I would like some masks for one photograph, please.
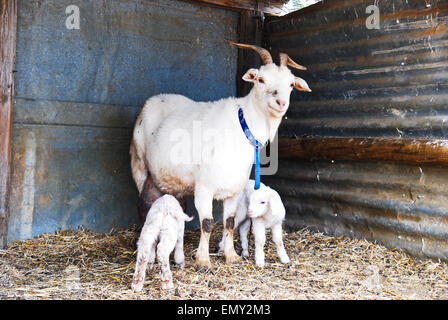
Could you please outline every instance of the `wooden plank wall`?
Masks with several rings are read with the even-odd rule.
[[[13,106],[14,78],[13,74],[15,61],[16,27],[16,0],[2,0],[0,3],[0,248],[6,247],[7,241],[8,209],[8,190],[10,167],[11,142],[12,132],[12,114]]]

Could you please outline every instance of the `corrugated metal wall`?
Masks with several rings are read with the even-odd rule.
[[[237,62],[236,51],[224,43],[224,39],[237,40],[238,13],[200,6],[181,1],[157,0],[18,0],[17,64],[13,133],[12,174],[8,241],[26,238],[58,229],[77,228],[80,224],[95,231],[106,232],[113,228],[126,227],[139,221],[136,209],[137,192],[130,174],[129,147],[134,119],[147,98],[157,93],[180,93],[197,100],[219,99],[236,93],[235,82]],[[66,28],[66,9],[71,4],[80,8],[80,30]]]
[[[318,4],[284,17],[270,19],[267,23],[267,41],[272,50],[286,52],[297,62],[308,67],[308,71],[296,73],[307,80],[313,92],[309,94],[294,93],[288,113],[280,128],[280,137],[376,137],[430,139],[445,139],[447,128],[445,123],[448,118],[448,1],[397,0],[391,1],[335,0]],[[277,176],[265,177],[265,181],[280,190],[286,204],[288,223],[296,227],[311,226],[331,234],[341,234],[377,240],[391,247],[403,248],[415,254],[448,259],[448,168],[388,163],[327,161],[281,160]],[[365,22],[370,13],[366,13],[366,7],[375,3],[380,9],[380,29],[367,29]]]

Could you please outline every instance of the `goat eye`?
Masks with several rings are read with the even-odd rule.
[[[294,87],[294,83],[291,83],[290,87],[293,88]]]
[[[276,90],[275,91],[274,89],[273,94],[275,97],[278,93],[278,91]]]
[[[264,83],[264,79],[262,78],[260,78],[258,79],[259,83]]]
[[[260,204],[265,204],[265,201],[261,201]]]

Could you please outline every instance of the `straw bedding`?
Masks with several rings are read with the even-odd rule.
[[[135,228],[128,230],[113,231],[108,234],[100,234],[81,229],[74,231],[62,231],[52,235],[45,234],[29,240],[14,242],[5,250],[0,250],[0,299],[444,299],[448,297],[448,265],[444,262],[428,260],[418,262],[403,252],[363,240],[355,240],[342,237],[332,237],[305,229],[285,234],[284,239],[286,249],[291,259],[291,265],[282,265],[278,260],[275,249],[268,232],[266,251],[266,268],[258,268],[253,265],[253,242],[249,242],[251,257],[235,265],[225,265],[223,257],[211,254],[212,268],[208,270],[197,270],[193,264],[200,234],[199,230],[185,232],[186,267],[182,269],[172,267],[175,289],[166,291],[160,289],[160,277],[158,267],[148,272],[143,292],[134,294],[130,289],[136,258],[136,242],[140,232]],[[212,234],[210,249],[214,252],[220,239],[221,226],[216,225]],[[240,248],[236,238],[235,243],[237,252]]]

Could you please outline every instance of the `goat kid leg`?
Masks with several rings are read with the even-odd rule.
[[[151,247],[149,255],[149,259],[147,268],[148,270],[152,270],[154,263],[155,259],[156,251],[157,244],[156,241],[154,241],[152,246]]]
[[[278,225],[273,226],[271,230],[272,230],[272,238],[274,243],[275,243],[277,250],[277,254],[281,262],[285,264],[290,263],[290,260],[285,250],[282,238],[282,225],[280,224],[276,224]]]
[[[150,252],[152,248],[152,243],[151,243],[140,246],[138,249],[137,260],[134,274],[133,279],[131,286],[132,290],[139,292],[142,290],[145,278],[146,272],[146,268],[150,258],[151,253]]]
[[[174,287],[173,282],[172,274],[170,268],[169,261],[169,257],[175,246],[177,241],[177,239],[174,235],[165,233],[161,235],[159,243],[157,246],[157,256],[161,271],[161,288],[164,290],[172,289]]]
[[[254,237],[255,239],[255,262],[256,266],[263,267],[264,267],[265,263],[265,258],[264,247],[266,239],[264,223],[257,220],[258,219],[253,219],[252,225]]]
[[[248,218],[240,225],[239,229],[239,233],[242,250],[242,256],[245,257],[249,257],[248,244],[248,235],[250,228],[251,224],[251,220],[252,219]]]
[[[197,188],[195,191],[195,206],[198,212],[201,228],[201,234],[195,262],[196,266],[210,268],[211,264],[209,254],[209,242],[213,224],[212,206],[213,200],[213,195],[209,191],[204,188],[203,189]]]
[[[224,233],[223,233],[221,241],[220,241],[218,246],[219,248],[217,254],[220,256],[224,255]]]
[[[180,228],[177,238],[176,244],[175,245],[174,260],[177,266],[177,267],[181,268],[184,267],[185,263],[184,252],[184,226],[183,224]]]
[[[158,198],[162,196],[162,194],[157,188],[153,182],[152,176],[148,173],[147,177],[142,190],[138,198],[137,207],[140,218],[143,223],[145,222],[147,214],[149,210],[152,205]]]
[[[226,263],[229,264],[241,262],[241,258],[237,254],[234,248],[233,238],[234,238],[235,215],[238,203],[239,197],[235,196],[224,201],[223,212],[224,229],[223,233],[224,239],[224,254],[226,259]]]

